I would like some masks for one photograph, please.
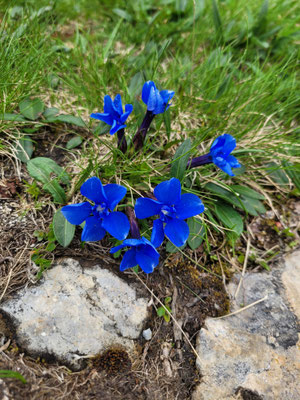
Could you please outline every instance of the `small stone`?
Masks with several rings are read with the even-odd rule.
[[[11,299],[3,303],[0,308],[5,317],[13,324],[18,344],[33,356],[46,355],[53,356],[62,363],[67,365],[76,370],[82,368],[82,359],[93,356],[115,345],[123,346],[129,352],[134,353],[134,339],[139,338],[144,322],[148,315],[147,306],[148,299],[138,297],[134,287],[130,286],[123,280],[108,270],[98,266],[83,269],[77,261],[72,259],[64,259],[46,272],[40,284],[22,289]]]
[[[152,332],[150,328],[149,328],[145,330],[144,330],[142,334],[145,340],[147,341],[151,340],[152,336]]]

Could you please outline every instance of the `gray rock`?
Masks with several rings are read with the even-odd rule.
[[[150,328],[149,328],[145,330],[144,330],[142,334],[145,340],[147,341],[151,340],[152,336],[152,332]]]
[[[138,298],[135,289],[117,276],[109,271],[98,266],[82,269],[77,261],[70,259],[65,259],[45,273],[42,283],[19,291],[14,298],[3,303],[0,308],[15,326],[17,343],[32,355],[54,356],[58,360],[74,369],[79,369],[82,365],[82,358],[95,355],[111,346],[118,345],[124,346],[130,352],[134,352],[134,344],[133,340],[139,337],[145,320],[147,316],[147,298]]]
[[[199,355],[197,365],[202,375],[202,380],[193,394],[193,400],[224,400],[249,398],[267,400],[300,400],[300,368],[299,323],[298,318],[300,310],[299,294],[300,282],[300,250],[287,257],[284,264],[270,272],[245,274],[242,285],[236,299],[232,301],[232,312],[263,298],[267,295],[267,299],[237,314],[221,319],[207,319],[205,328],[201,329],[197,338],[197,351]],[[241,276],[235,276],[227,289],[233,298]]]

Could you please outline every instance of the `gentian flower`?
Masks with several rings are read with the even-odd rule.
[[[156,87],[155,83],[152,81],[147,81],[144,85],[142,91],[142,100],[147,106],[147,110],[152,112],[154,115],[162,113],[169,108],[169,101],[173,98],[175,91],[163,90],[159,91]]]
[[[170,107],[169,101],[173,98],[175,92],[173,91],[165,90],[159,91],[156,87],[153,81],[148,81],[143,85],[142,94],[142,98],[143,102],[147,105],[147,111],[141,125],[138,129],[133,139],[133,142],[136,150],[142,148],[147,132],[155,115],[162,113]]]
[[[159,214],[159,219],[154,220],[151,241],[155,247],[159,247],[162,243],[164,239],[164,234],[176,246],[181,247],[185,243],[189,236],[189,229],[188,225],[184,220],[188,218],[199,214],[204,211],[204,206],[200,199],[194,194],[189,193],[181,194],[181,185],[179,179],[173,178],[159,184],[154,190],[154,194],[157,200],[146,198],[138,198],[135,207],[135,213],[138,218],[143,219]]]
[[[61,211],[66,219],[73,225],[79,225],[85,221],[81,237],[81,241],[97,241],[102,239],[105,235],[106,231],[119,240],[123,240],[127,237],[130,227],[129,221],[126,215],[122,212],[112,211],[125,195],[127,190],[123,186],[116,184],[108,184],[103,186],[100,180],[96,177],[92,177],[83,184],[80,189],[82,195],[94,202],[94,206],[88,202],[64,206]]]
[[[212,145],[209,153],[192,159],[188,161],[187,165],[187,169],[193,168],[202,165],[206,164],[213,163],[222,170],[230,176],[235,176],[230,168],[237,168],[241,167],[241,166],[236,158],[230,154],[236,146],[236,141],[234,137],[228,134],[224,134],[215,139]]]
[[[104,113],[92,113],[90,117],[102,121],[111,126],[110,133],[112,135],[118,131],[125,128],[126,126],[124,123],[133,110],[133,106],[130,104],[125,105],[125,112],[123,113],[122,101],[120,94],[117,94],[113,102],[111,98],[108,94],[104,98]]]
[[[159,254],[152,243],[144,237],[129,239],[124,240],[122,244],[111,249],[109,253],[114,253],[121,249],[125,247],[131,247],[124,255],[120,265],[120,270],[123,271],[134,266],[139,265],[145,273],[151,273],[158,264],[159,260]]]
[[[223,171],[229,175],[234,176],[233,172],[232,172],[231,168],[237,168],[241,167],[238,161],[234,156],[230,154],[236,147],[236,141],[234,137],[228,134],[224,134],[215,139],[211,147],[209,154],[212,158],[212,162]]]

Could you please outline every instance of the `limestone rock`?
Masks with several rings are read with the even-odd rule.
[[[16,329],[16,338],[19,345],[34,356],[53,356],[58,360],[74,369],[80,369],[82,360],[85,356],[93,356],[111,346],[118,345],[124,346],[130,353],[134,348],[134,340],[140,335],[144,322],[147,317],[147,298],[137,298],[135,289],[117,276],[109,271],[98,266],[82,269],[79,263],[72,259],[65,259],[45,273],[42,283],[19,291],[14,297],[2,304],[0,308],[6,317],[10,319]]]
[[[220,319],[207,318],[205,327],[200,330],[197,340],[197,351],[199,355],[197,365],[202,375],[202,381],[193,394],[193,400],[227,400],[232,399],[279,400],[300,400],[300,364],[299,323],[298,318],[300,310],[299,296],[300,280],[300,250],[287,258],[285,263],[270,273],[249,273],[244,276],[243,283],[236,299],[232,301],[232,311],[236,311],[242,306],[246,306],[268,295],[267,299],[235,315]],[[235,276],[228,288],[233,299],[241,276]]]

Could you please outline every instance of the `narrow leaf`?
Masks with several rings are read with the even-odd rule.
[[[217,216],[224,225],[232,230],[239,236],[243,231],[243,222],[242,218],[238,212],[234,210],[231,206],[225,203],[221,202],[217,202],[215,205],[215,212]]]
[[[190,230],[189,238],[188,238],[187,242],[190,248],[193,250],[197,249],[201,244],[204,238],[205,231],[205,227],[204,227],[202,222],[198,219],[193,217],[189,218],[187,222]]]
[[[23,116],[19,114],[9,113],[5,113],[3,114],[2,114],[0,119],[6,121],[26,122],[26,120]]]
[[[120,19],[115,27],[112,32],[105,47],[104,48],[103,52],[103,56],[104,62],[107,58],[107,56],[113,44],[118,31],[120,26],[123,21],[123,18],[120,18]]]
[[[85,127],[86,126],[84,122],[81,117],[77,117],[72,115],[60,115],[56,116],[51,116],[46,119],[48,123],[49,122],[57,123],[59,122],[66,123],[74,125],[81,127]]]
[[[180,145],[175,154],[171,165],[171,169],[170,173],[171,177],[173,177],[177,178],[181,181],[184,178],[186,169],[187,162],[189,158],[189,153],[191,149],[191,140],[188,138]]]
[[[17,141],[15,149],[16,151],[16,157],[20,160],[25,163],[29,161],[32,155],[34,150],[33,143],[30,137],[26,135],[25,136]]]

